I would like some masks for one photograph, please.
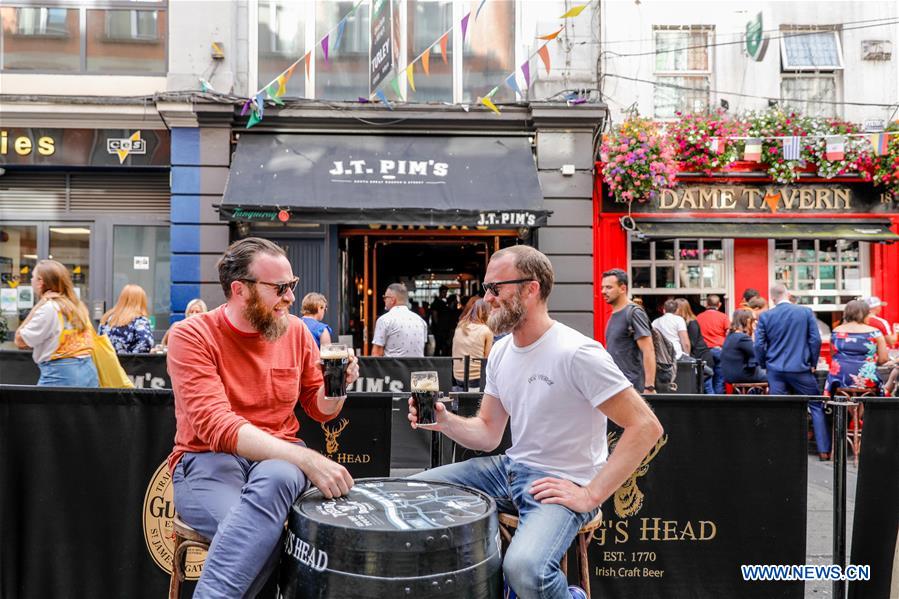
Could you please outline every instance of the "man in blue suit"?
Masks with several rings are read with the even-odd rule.
[[[815,317],[811,309],[790,303],[785,285],[776,283],[770,290],[770,299],[774,307],[760,315],[756,331],[755,352],[760,366],[766,368],[770,395],[793,394],[811,396],[820,395],[814,372],[820,355],[821,339]],[[819,456],[822,460],[829,459],[831,445],[830,434],[823,411],[823,404],[819,401],[810,401],[809,405]]]

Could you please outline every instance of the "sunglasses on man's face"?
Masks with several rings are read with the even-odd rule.
[[[287,283],[274,283],[249,279],[238,279],[241,281],[247,283],[259,284],[269,286],[273,288],[278,296],[284,296],[288,290],[293,291],[295,290],[299,282],[299,277],[296,277]]]
[[[524,278],[520,279],[492,282],[486,282],[482,283],[482,287],[485,293],[491,293],[495,296],[498,296],[499,292],[499,286],[507,284],[517,284],[535,281],[533,278]]]

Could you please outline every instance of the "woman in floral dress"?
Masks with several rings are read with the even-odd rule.
[[[877,374],[877,365],[885,363],[889,360],[885,340],[881,332],[872,326],[864,324],[869,308],[865,301],[853,300],[846,304],[842,324],[833,329],[831,337],[832,355],[831,367],[826,384],[826,392],[830,391],[834,382],[840,387],[850,387],[872,389],[877,396],[882,394],[881,383]]]
[[[139,285],[129,284],[124,287],[115,306],[103,315],[100,321],[99,334],[108,336],[117,353],[148,353],[154,344],[154,339],[148,316],[146,293]]]

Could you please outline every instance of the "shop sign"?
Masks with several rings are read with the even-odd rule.
[[[374,94],[383,81],[391,75],[394,69],[393,32],[393,0],[373,0],[371,5],[370,32],[370,94]]]
[[[767,38],[765,38],[764,33],[762,13],[760,11],[757,16],[746,24],[745,45],[747,53],[754,61],[759,62],[763,60],[767,49]]]
[[[129,129],[80,129],[2,128],[0,132],[0,165],[117,167],[122,166],[159,166],[166,167],[170,165],[170,135],[167,130]]]
[[[899,210],[899,204],[893,202],[889,196],[876,192],[870,184],[853,185],[839,184],[760,185],[756,186],[738,185],[693,185],[685,184],[661,191],[657,197],[647,202],[634,202],[631,211],[645,213],[691,213],[696,212],[770,214],[806,214],[811,213],[834,214],[880,212],[893,212]],[[627,205],[607,195],[604,199],[604,210],[613,212],[626,210]]]

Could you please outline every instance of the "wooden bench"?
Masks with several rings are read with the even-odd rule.
[[[185,578],[185,568],[187,552],[191,547],[208,551],[211,541],[181,520],[177,513],[173,519],[173,535],[174,539],[172,572],[170,580],[169,599],[180,599],[181,586]]]

